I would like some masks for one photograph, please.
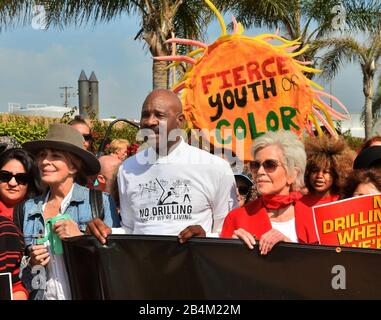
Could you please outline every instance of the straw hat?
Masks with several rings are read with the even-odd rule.
[[[64,124],[51,124],[44,140],[32,141],[24,143],[22,147],[33,154],[37,154],[42,149],[53,149],[72,153],[83,161],[83,169],[85,174],[89,176],[97,174],[100,170],[100,164],[97,158],[91,153],[84,149],[83,144],[84,139],[78,130],[68,125]]]

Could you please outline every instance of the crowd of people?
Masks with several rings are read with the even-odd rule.
[[[257,244],[261,254],[267,255],[278,242],[318,243],[318,239],[315,231],[312,212],[314,206],[356,196],[381,192],[381,137],[374,137],[365,143],[357,153],[351,150],[343,138],[330,136],[316,137],[300,137],[289,131],[269,132],[253,141],[253,161],[248,162],[246,171],[235,174],[227,161],[207,151],[189,145],[181,135],[173,136],[171,132],[185,127],[185,119],[179,97],[171,91],[159,89],[151,92],[143,103],[140,126],[146,133],[146,147],[135,155],[127,158],[128,141],[120,139],[111,143],[110,154],[96,158],[93,151],[91,128],[86,121],[77,117],[68,124],[52,124],[44,140],[28,142],[16,147],[5,143],[1,145],[0,170],[0,272],[11,272],[12,278],[14,299],[71,299],[71,293],[60,240],[92,233],[105,245],[109,234],[175,235],[181,244],[193,237],[216,237],[241,239],[250,250]],[[45,268],[47,277],[44,288],[36,287],[33,281],[33,270],[36,266]]]

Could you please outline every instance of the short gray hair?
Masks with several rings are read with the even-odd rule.
[[[304,187],[304,177],[306,165],[306,154],[305,150],[304,145],[297,135],[290,131],[280,130],[276,132],[270,131],[256,139],[252,147],[254,158],[258,151],[266,147],[274,145],[279,147],[282,152],[285,161],[287,174],[289,174],[295,169],[297,169],[297,176],[295,181],[291,187],[291,191],[298,191]]]

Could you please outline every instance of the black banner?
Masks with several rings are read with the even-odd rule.
[[[176,237],[124,235],[109,236],[108,246],[102,246],[95,238],[87,236],[64,241],[65,259],[69,274],[73,299],[151,299],[166,300],[193,299],[197,300],[206,299],[220,300],[231,299],[381,299],[381,250],[341,248],[295,244],[279,244],[266,256],[260,256],[257,245],[254,250],[250,250],[238,240],[226,239],[196,238],[181,246]]]

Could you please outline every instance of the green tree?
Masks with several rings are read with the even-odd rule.
[[[52,26],[61,27],[73,24],[77,26],[89,23],[93,24],[112,21],[120,17],[125,14],[136,14],[141,18],[140,28],[135,38],[136,39],[144,40],[152,56],[165,56],[171,54],[171,46],[164,43],[174,35],[177,37],[193,39],[203,38],[205,28],[212,15],[210,10],[203,0],[138,0],[134,1],[128,0],[47,0],[43,2],[46,6],[48,27]],[[167,62],[163,61],[153,61],[153,88],[168,88],[168,77]],[[183,47],[182,52],[188,48]]]
[[[381,103],[381,76],[379,76],[378,82],[376,87],[376,91],[373,100],[372,110],[373,118],[374,121],[378,119],[380,117]]]
[[[23,25],[29,21],[28,18],[31,14],[34,2],[27,0],[21,0],[17,1],[11,0],[0,0],[0,31],[7,30],[19,25]]]
[[[323,56],[322,65],[324,72],[324,77],[327,79],[332,79],[338,72],[341,67],[346,63],[356,62],[360,64],[363,76],[363,92],[365,97],[365,101],[363,110],[363,114],[365,121],[365,137],[369,139],[373,123],[373,118],[372,101],[374,94],[374,82],[375,74],[378,68],[381,55],[381,35],[380,31],[374,31],[365,42],[361,42],[353,37],[349,36],[342,38],[333,38],[328,40],[322,41],[323,45],[328,47],[329,51]]]
[[[373,0],[344,0],[341,4],[340,14],[337,6],[340,2],[336,0],[252,0],[240,1],[229,0],[229,9],[236,15],[237,19],[246,27],[253,26],[274,28],[281,28],[284,37],[291,39],[299,39],[303,46],[309,44],[310,48],[300,59],[307,61],[314,61],[318,50],[331,46],[335,48],[322,61],[320,65],[325,72],[325,78],[330,79],[337,71],[339,66],[343,60],[357,60],[361,62],[364,78],[364,92],[366,99],[364,110],[366,114],[365,118],[366,136],[369,136],[372,124],[372,114],[371,110],[372,104],[374,71],[376,70],[376,63],[379,58],[377,37],[371,39],[377,40],[375,44],[370,44],[368,48],[357,43],[355,39],[346,37],[342,38],[338,37],[331,40],[323,40],[326,38],[338,35],[339,31],[350,31],[366,32],[376,35],[379,31],[381,16],[381,2]]]
[[[282,32],[282,36],[291,40],[300,39],[302,46],[311,45],[310,49],[304,54],[304,60],[309,61],[313,61],[318,50],[322,47],[322,43],[316,41],[324,36],[329,35],[340,29],[366,31],[373,26],[380,22],[381,5],[380,1],[368,0],[345,0],[340,3],[346,10],[341,10],[341,14],[345,14],[340,18],[337,5],[341,2],[337,0],[279,0],[275,1],[269,0],[227,0],[227,7],[246,28],[251,26],[266,27],[273,29],[280,28]]]

